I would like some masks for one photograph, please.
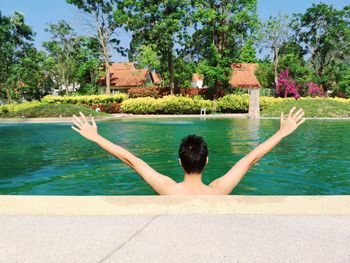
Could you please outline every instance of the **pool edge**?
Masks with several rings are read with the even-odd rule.
[[[332,196],[219,196],[22,196],[0,195],[0,215],[105,215],[159,215],[182,214],[205,214],[209,215],[213,214],[239,214],[302,215],[350,215],[350,195]]]

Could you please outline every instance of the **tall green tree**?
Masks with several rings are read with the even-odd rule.
[[[307,53],[310,57],[311,63],[319,80],[326,90],[331,86],[326,75],[326,68],[331,65],[334,61],[343,59],[350,51],[350,6],[346,6],[340,10],[335,9],[332,5],[328,5],[323,3],[313,4],[311,8],[308,8],[304,14],[295,14],[294,19],[293,26],[300,42],[304,46]]]
[[[233,62],[249,62],[255,60],[255,52],[251,45],[252,44],[251,37],[257,25],[257,0],[194,0],[193,3],[194,34],[192,36],[192,44],[190,48],[190,52],[194,60],[199,62],[198,70],[205,75],[205,82],[216,89],[221,85],[227,84],[231,72],[230,67]]]
[[[177,0],[167,0],[163,1],[155,0],[148,1],[138,0],[127,0],[120,2],[114,16],[116,21],[121,24],[125,24],[128,30],[132,32],[132,38],[129,57],[135,57],[135,54],[142,45],[148,46],[152,45],[154,52],[160,56],[161,65],[160,69],[162,77],[168,80],[171,92],[174,95],[175,81],[175,61],[184,42],[189,36],[188,30],[189,22],[190,4],[190,0],[175,1]]]
[[[104,75],[100,65],[103,65],[103,59],[99,51],[99,43],[97,39],[92,37],[79,37],[79,46],[76,53],[75,58],[77,63],[76,78],[79,84],[80,84],[79,93],[86,94],[94,94],[98,92],[98,82],[100,78]]]
[[[288,16],[282,16],[280,13],[278,16],[274,17],[271,16],[266,22],[261,22],[259,26],[259,30],[257,31],[256,38],[256,43],[260,48],[260,50],[267,49],[273,54],[274,75],[274,79],[275,85],[277,88],[278,80],[278,69],[280,54],[280,50],[283,45],[291,40],[291,34],[290,21]]]
[[[18,95],[20,90],[24,85],[24,79],[18,70],[22,60],[26,57],[27,51],[33,48],[33,40],[34,34],[31,28],[24,22],[24,15],[16,11],[12,17],[3,16],[0,11],[0,86],[3,96],[7,99],[10,104],[11,100]]]
[[[98,39],[100,46],[100,51],[104,61],[105,70],[106,74],[106,94],[110,94],[110,74],[109,70],[111,53],[113,48],[123,55],[125,55],[125,50],[119,45],[120,41],[117,37],[117,30],[121,24],[117,23],[113,18],[114,12],[119,1],[115,0],[67,0],[67,3],[74,5],[78,8],[84,11],[87,16],[86,24],[96,33],[95,37]]]
[[[66,94],[70,93],[69,92],[69,86],[74,85],[76,81],[75,76],[75,72],[77,68],[76,57],[76,53],[78,49],[79,45],[79,39],[71,26],[64,20],[60,20],[57,24],[49,24],[49,26],[46,30],[51,34],[51,40],[49,41],[43,42],[43,46],[48,50],[49,56],[54,60],[53,68],[55,75],[53,79],[58,87],[65,87]]]

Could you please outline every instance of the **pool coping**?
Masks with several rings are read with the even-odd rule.
[[[188,118],[211,119],[220,118],[247,119],[249,118],[248,113],[226,113],[224,114],[210,114],[206,115],[190,114],[186,114],[172,115],[168,114],[156,115],[152,114],[148,115],[138,114],[112,114],[112,116],[104,117],[95,117],[96,120],[101,121],[105,121],[123,119],[151,119],[156,118],[160,119],[167,118]],[[56,118],[0,118],[0,124],[5,124],[28,123],[71,123],[72,117],[58,117]],[[308,117],[307,120],[350,120],[350,117]],[[260,117],[256,119],[279,119],[279,117]]]
[[[241,214],[282,215],[350,215],[350,195],[326,196],[244,196],[240,195],[222,196],[32,196],[0,195],[0,215],[88,215],[92,216],[123,215],[156,215],[189,214],[212,215],[216,214],[237,215]]]

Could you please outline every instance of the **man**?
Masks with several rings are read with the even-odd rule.
[[[161,174],[154,170],[145,162],[122,147],[113,143],[99,135],[97,131],[97,126],[92,116],[91,119],[91,125],[84,115],[80,112],[81,118],[73,115],[73,124],[72,129],[76,131],[86,138],[96,143],[105,150],[114,156],[127,164],[137,172],[158,194],[165,195],[224,195],[229,194],[253,165],[257,162],[283,139],[290,134],[305,121],[304,117],[304,111],[300,109],[294,113],[296,108],[294,106],[290,111],[286,119],[282,112],[280,119],[280,129],[271,137],[263,143],[258,146],[247,155],[238,161],[226,174],[207,185],[202,183],[202,172],[205,166],[208,162],[208,153],[207,146],[202,137],[191,135],[183,139],[179,150],[180,164],[184,169],[184,179],[182,183],[177,183],[169,177]]]

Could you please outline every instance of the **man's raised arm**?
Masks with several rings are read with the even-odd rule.
[[[280,128],[274,135],[264,142],[258,146],[247,155],[241,159],[223,176],[213,181],[209,186],[216,190],[219,194],[230,194],[233,189],[240,181],[243,177],[254,164],[259,161],[262,157],[273,149],[282,139],[290,134],[299,126],[306,120],[303,118],[304,114],[302,108],[293,114],[296,108],[294,106],[290,111],[286,120],[281,112],[280,123]]]
[[[75,126],[71,128],[80,134],[87,139],[92,141],[98,144],[102,148],[109,153],[122,161],[131,167],[159,194],[166,194],[166,189],[170,186],[176,184],[176,182],[170,178],[159,173],[152,168],[145,162],[141,159],[137,157],[124,148],[111,142],[98,134],[97,130],[97,126],[92,116],[91,119],[91,125],[88,121],[84,115],[80,111],[81,118],[76,117],[78,116],[73,115],[73,122]]]

